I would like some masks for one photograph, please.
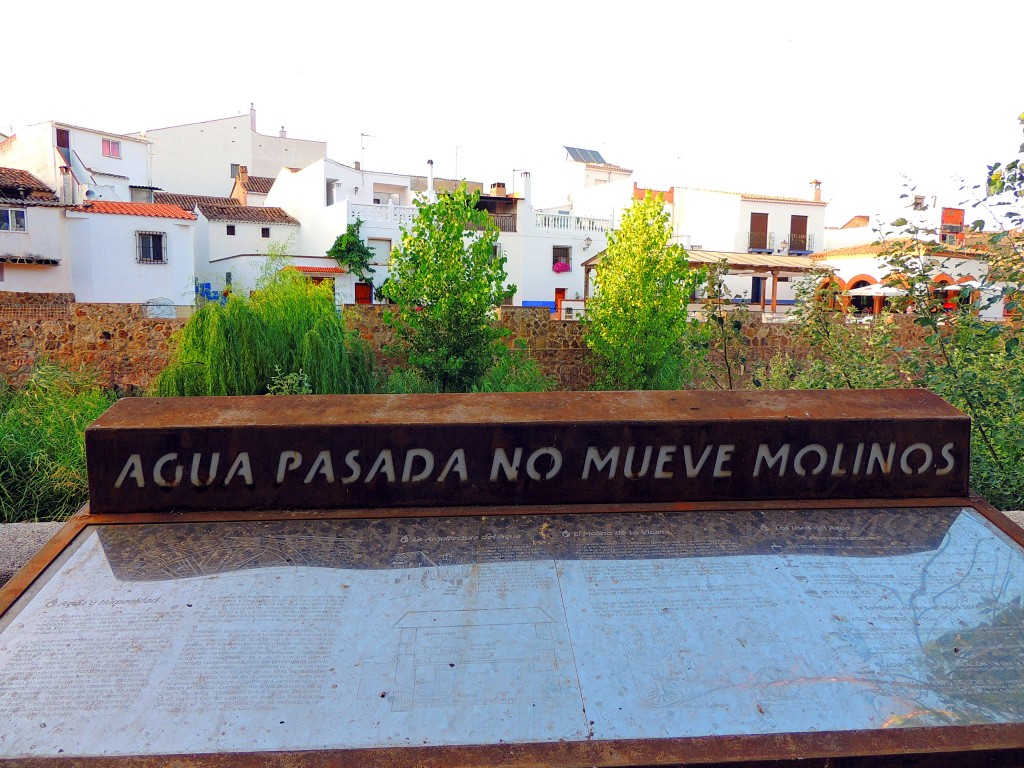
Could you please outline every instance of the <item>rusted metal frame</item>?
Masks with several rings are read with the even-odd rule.
[[[1024,530],[1010,518],[998,510],[972,490],[968,505],[973,507],[989,521],[1021,547],[1024,547]]]
[[[74,516],[30,558],[28,562],[4,584],[0,588],[0,617],[26,591],[45,570],[66,548],[84,528],[92,523],[81,511]]]
[[[804,768],[886,768],[900,766],[919,768],[958,768],[973,757],[972,765],[1019,765],[1024,758],[1024,725],[989,725],[929,727],[873,731],[853,731],[709,737],[430,747],[422,746],[343,750],[74,758],[74,764],[96,768],[117,767],[140,768],[246,768],[260,766],[275,768],[321,768],[354,765],[366,768],[505,768],[649,766],[681,765],[726,768],[800,766]],[[8,760],[5,765],[28,768],[68,766],[68,758],[42,757]]]
[[[468,746],[402,747],[385,749],[75,758],[75,765],[96,766],[239,768],[256,765],[301,768],[354,764],[375,768],[457,768],[475,766],[530,768],[537,766],[595,766],[656,765],[745,766],[784,765],[880,768],[887,766],[961,766],[970,755],[991,766],[1024,763],[1024,724],[929,727],[886,730],[709,737]],[[85,507],[69,521],[0,592],[0,614],[7,609],[64,550],[85,527],[92,525],[283,519],[354,518],[381,516],[381,512],[395,512],[394,516],[439,516],[439,509],[257,511],[241,514],[214,512],[92,515]],[[956,506],[972,507],[1022,547],[1024,534],[1015,523],[975,494],[968,498],[837,500],[788,502],[739,502],[726,505],[734,509],[785,509]],[[533,508],[462,507],[444,510],[445,515],[471,515],[721,510],[722,504],[702,502],[682,504],[662,503],[600,506],[556,505]],[[13,766],[66,766],[66,758],[21,758],[4,762]]]

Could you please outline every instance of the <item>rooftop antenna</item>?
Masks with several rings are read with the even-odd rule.
[[[364,138],[377,138],[375,135],[360,133],[360,163],[361,185],[365,187],[365,180],[364,175],[365,162],[364,157],[365,145]]]

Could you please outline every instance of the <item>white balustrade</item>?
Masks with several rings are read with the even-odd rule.
[[[413,206],[403,206],[368,204],[349,204],[349,221],[354,222],[357,218],[365,222],[393,222],[399,225],[404,226],[411,224],[417,214],[417,208]]]
[[[571,214],[561,214],[536,212],[536,227],[543,229],[552,229],[566,231],[601,232],[605,232],[610,229],[612,225],[610,219],[579,216]]]

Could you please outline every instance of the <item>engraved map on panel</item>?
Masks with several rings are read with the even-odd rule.
[[[111,755],[556,741],[797,732],[1024,721],[1024,554],[974,510],[956,508],[873,510],[799,510],[117,525],[86,530],[77,549],[0,622],[0,757],[35,755]]]

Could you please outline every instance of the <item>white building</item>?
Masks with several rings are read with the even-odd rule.
[[[28,171],[56,191],[61,202],[69,205],[80,204],[92,199],[125,202],[152,202],[153,185],[150,164],[149,143],[140,138],[80,127],[53,121],[48,121],[18,128],[15,134],[0,143],[0,165]]]
[[[112,202],[99,200],[66,210],[67,226],[73,290],[78,302],[113,303],[147,303],[185,305],[193,303],[195,267],[193,237],[196,216],[172,205]]]
[[[182,125],[146,130],[139,135],[152,143],[153,177],[161,188],[167,190],[187,190],[191,193],[203,195],[220,195],[229,189],[241,166],[245,166],[250,175],[276,178],[282,168],[301,168],[326,157],[326,142],[289,138],[283,127],[277,136],[260,134],[256,129],[256,110],[251,108],[248,114]]]
[[[981,317],[991,320],[1003,319],[1003,301],[999,295],[1003,286],[999,284],[986,285],[989,268],[986,260],[990,255],[953,247],[947,250],[932,252],[919,249],[921,264],[931,279],[933,295],[953,303],[968,300],[977,306]],[[845,291],[885,284],[892,277],[893,267],[885,255],[892,244],[880,244],[876,243],[826,251],[816,255],[815,259],[819,267],[834,270],[836,288],[842,300],[851,304],[862,314],[878,314],[890,300],[883,296],[845,296]]]
[[[67,256],[67,242],[62,207],[53,191],[38,178],[23,170],[0,167],[0,292],[72,293],[71,271]]]

